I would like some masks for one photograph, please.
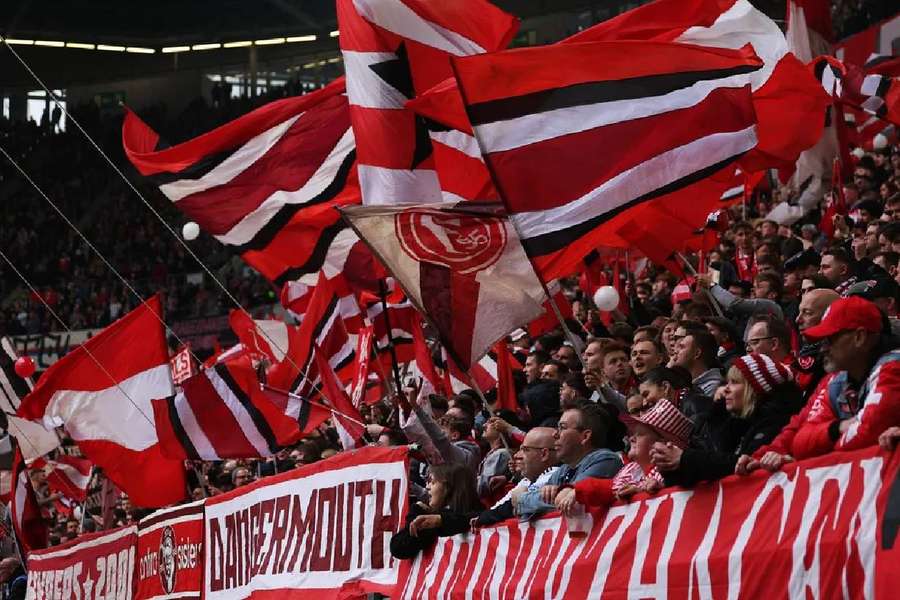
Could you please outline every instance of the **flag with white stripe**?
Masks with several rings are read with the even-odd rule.
[[[149,299],[53,364],[42,376],[31,393],[23,399],[18,415],[51,427],[63,427],[80,448],[83,455],[103,470],[105,475],[129,496],[133,504],[144,507],[156,507],[180,501],[185,497],[186,483],[183,462],[163,457],[153,420],[152,400],[172,395],[173,387],[159,295]]]
[[[458,179],[451,173],[439,181],[432,139],[439,140],[448,163],[459,157],[448,154],[460,145],[473,150],[474,146],[459,135],[445,131],[429,131],[425,122],[405,106],[406,102],[450,76],[449,56],[462,56],[499,50],[507,45],[516,29],[516,20],[485,0],[450,0],[439,2],[420,0],[337,0],[337,12],[353,127],[358,142],[360,182],[364,204],[432,203],[442,201],[442,187],[450,194],[465,195],[469,190],[459,188]]]
[[[285,413],[284,407],[279,407],[262,391],[257,375],[247,359],[218,364],[185,381],[176,395],[153,402],[155,422],[164,455],[174,458],[200,460],[219,460],[227,458],[257,458],[273,456],[282,446],[297,440],[310,430],[310,414],[308,405],[293,418]]]
[[[360,202],[355,163],[355,144],[343,78],[322,89],[303,96],[277,100],[207,133],[173,147],[163,148],[158,135],[130,111],[126,113],[123,129],[123,143],[126,155],[142,175],[150,177],[179,210],[273,282],[282,283],[321,269],[338,235],[347,228],[333,207]]]
[[[837,100],[869,115],[900,126],[900,78],[890,76],[872,71],[867,71],[855,65],[845,63],[829,56],[819,56],[812,63],[813,71],[827,93]]]
[[[517,228],[525,248],[546,281],[569,273],[591,250],[604,242],[604,236],[632,217],[628,210],[651,200],[664,204],[668,196],[726,169],[758,143],[749,77],[764,64],[750,49],[731,50],[655,42],[597,42],[522,49],[453,60],[470,119],[495,182]],[[690,198],[691,208],[717,202],[724,187],[709,198]],[[706,209],[695,226],[701,225]]]
[[[83,503],[86,499],[91,479],[93,464],[87,459],[61,454],[54,460],[42,458],[34,461],[30,468],[49,468],[46,479],[50,491],[60,493],[70,500]]]
[[[0,410],[9,414],[15,414],[23,397],[34,387],[31,378],[21,378],[15,371],[14,366],[18,356],[11,338],[6,337],[0,337]]]

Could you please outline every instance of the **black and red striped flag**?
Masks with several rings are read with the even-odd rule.
[[[126,155],[142,175],[150,177],[179,210],[273,282],[282,283],[321,269],[333,243],[347,229],[335,207],[360,202],[355,163],[355,146],[343,78],[322,89],[303,96],[277,100],[196,138],[165,149],[158,135],[129,110],[123,125],[123,143]]]
[[[364,204],[432,203],[441,201],[445,195],[452,199],[486,199],[482,193],[489,183],[475,143],[470,134],[460,131],[430,128],[425,120],[406,107],[406,103],[451,75],[449,58],[505,49],[517,27],[517,20],[485,0],[446,0],[439,2],[420,0],[338,0],[336,6],[352,121],[359,151],[359,177]]]
[[[733,163],[758,144],[749,76],[764,65],[749,47],[733,50],[652,42],[600,42],[548,46],[454,59],[456,73],[471,122],[495,182],[529,256],[546,281],[570,273],[587,254],[635,217],[633,210],[643,204],[679,201],[678,210],[697,215],[698,226],[721,196],[733,170]],[[718,187],[701,196],[683,193],[694,185],[709,186],[709,177],[727,170],[729,175]]]

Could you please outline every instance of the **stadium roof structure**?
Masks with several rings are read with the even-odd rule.
[[[246,63],[248,46],[258,46],[259,61],[288,58],[320,60],[337,54],[335,0],[93,0],[78,2],[67,0],[6,0],[0,3],[0,32],[29,63],[53,85],[109,80],[141,74],[163,73],[176,68],[192,69]],[[551,14],[589,12],[602,18],[642,3],[647,0],[492,0],[495,4],[523,19]],[[30,77],[5,48],[0,48],[0,87],[13,88],[33,85]],[[774,0],[752,0],[770,14]]]

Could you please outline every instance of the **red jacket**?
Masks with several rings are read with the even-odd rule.
[[[827,374],[820,382],[809,398],[806,404],[800,412],[793,416],[778,436],[769,444],[761,447],[753,454],[754,458],[760,458],[768,452],[773,451],[785,455],[795,456],[793,444],[798,431],[807,422],[811,408],[821,401],[819,397],[828,393],[828,385],[834,374]]]
[[[894,351],[880,358],[858,391],[858,396],[847,380],[845,372],[831,374],[825,377],[812,395],[807,405],[789,424],[773,443],[757,452],[758,457],[768,449],[790,455],[799,460],[824,454],[832,450],[852,450],[876,444],[879,435],[889,427],[900,425],[900,351]],[[849,420],[849,425],[843,435],[838,431],[842,420]]]

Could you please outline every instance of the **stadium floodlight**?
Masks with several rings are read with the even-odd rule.
[[[202,44],[196,44],[191,46],[191,49],[195,51],[201,51],[205,50],[218,49],[222,47],[222,43],[206,43]]]
[[[333,30],[335,31],[331,31],[329,35],[331,38],[338,37],[339,35],[339,30]]]
[[[235,48],[251,46],[253,42],[251,41],[237,41],[233,42],[223,43],[223,48]]]
[[[95,50],[96,46],[93,44],[73,42],[67,42],[66,45],[67,48],[79,49],[90,50]]]
[[[286,41],[284,37],[277,37],[279,38],[274,38],[259,40],[254,41],[254,44],[258,46],[284,44]]]
[[[286,37],[286,41],[289,43],[300,42],[316,41],[317,37],[316,35],[305,35],[301,36]]]
[[[153,54],[157,51],[153,48],[137,47],[126,47],[126,52],[130,53],[143,54]]]
[[[61,41],[37,40],[35,40],[34,43],[35,46],[52,47],[64,47],[65,43]]]
[[[191,50],[191,46],[174,46],[170,47],[163,47],[161,50],[162,53],[173,53],[186,52]]]
[[[4,40],[7,44],[14,45],[34,45],[35,40],[22,39],[7,38]]]
[[[125,46],[112,45],[98,44],[97,46],[97,50],[116,52],[125,52],[126,48]]]

